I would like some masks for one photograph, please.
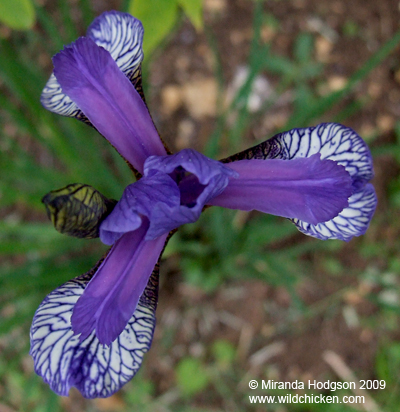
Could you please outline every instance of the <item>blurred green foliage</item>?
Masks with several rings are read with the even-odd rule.
[[[35,22],[35,13],[34,6],[31,0],[0,0],[0,22],[6,25],[12,29],[19,30],[27,30],[32,28]]]
[[[82,17],[80,26],[75,25],[67,0],[60,0],[55,7],[59,14],[38,5],[33,12],[29,0],[21,1],[20,14],[11,13],[16,20],[3,21],[15,29],[32,27],[36,12],[38,27],[0,40],[1,113],[0,121],[3,126],[0,144],[0,187],[2,220],[0,224],[0,291],[1,335],[0,382],[2,402],[15,410],[36,412],[65,410],[60,401],[32,371],[27,361],[29,328],[34,311],[46,294],[62,283],[88,270],[107,249],[99,242],[74,239],[58,234],[47,220],[40,198],[47,192],[75,182],[90,184],[110,198],[119,198],[125,186],[132,181],[132,175],[124,162],[95,131],[72,119],[65,119],[47,112],[40,105],[40,94],[49,74],[49,62],[43,67],[43,55],[48,60],[51,55],[83,33],[94,16],[88,0],[76,0]],[[257,278],[288,290],[298,316],[315,316],[327,307],[340,304],[343,293],[330,297],[323,305],[305,308],[295,288],[310,269],[302,256],[318,251],[324,260],[324,268],[333,276],[347,276],[337,256],[343,246],[341,242],[296,241],[297,231],[290,222],[271,216],[210,208],[197,223],[183,227],[172,239],[166,250],[166,257],[177,256],[184,281],[211,293],[228,281]],[[215,128],[206,144],[205,155],[216,158],[225,154],[227,145],[231,154],[244,148],[243,137],[255,122],[276,103],[281,93],[291,90],[295,97],[292,113],[284,129],[317,123],[332,108],[342,107],[334,120],[343,121],[362,107],[363,102],[344,103],[346,99],[358,84],[400,44],[400,31],[380,47],[351,77],[343,89],[320,96],[315,85],[323,83],[323,66],[314,59],[314,35],[302,32],[293,44],[292,57],[281,56],[261,39],[261,28],[266,25],[279,30],[279,21],[262,9],[263,1],[255,2],[252,40],[247,63],[249,68],[246,79],[226,109],[220,104]],[[230,341],[217,340],[210,343],[210,349],[204,357],[183,356],[178,364],[175,378],[177,391],[165,397],[156,393],[154,384],[140,375],[120,393],[127,407],[148,411],[158,410],[195,411],[189,398],[199,396],[210,387],[217,401],[227,398],[229,410],[260,410],[248,404],[248,389],[241,381],[247,370],[236,362],[237,350]],[[167,39],[183,12],[198,30],[203,27],[202,0],[180,0],[166,1],[134,0],[128,7],[144,23],[146,57]],[[380,288],[380,294],[371,294],[370,299],[381,309],[376,318],[367,319],[386,330],[397,328],[400,312],[398,300],[400,290],[396,278],[368,272],[359,274]],[[396,410],[400,401],[398,370],[400,356],[398,344],[389,340],[382,344],[376,360],[376,374],[379,379],[385,379],[394,395],[386,399],[383,392],[375,395],[386,411]],[[278,78],[276,90],[255,114],[250,115],[247,106],[256,77],[265,72]],[[365,242],[359,245],[360,253],[387,260],[390,271],[400,273],[397,244],[391,251],[380,242]],[[227,88],[216,39],[207,26],[205,32],[215,59],[215,75],[218,82],[220,103]],[[396,127],[397,143],[376,149],[375,154],[390,154],[400,165],[400,122]],[[354,409],[340,405],[319,406],[315,404],[292,408],[301,411],[349,411]],[[390,189],[391,206],[397,209],[400,204],[400,182],[395,180]],[[20,4],[1,0],[0,19],[8,15],[2,8]],[[352,36],[357,32],[350,21],[343,29],[346,35]],[[163,340],[171,346],[174,338],[167,330]],[[97,410],[93,403],[88,403],[88,410]]]
[[[204,390],[207,386],[209,382],[209,376],[205,368],[200,360],[196,358],[184,357],[178,364],[176,368],[177,384],[181,391],[184,397],[190,397]]]
[[[183,11],[197,29],[201,30],[203,26],[203,19],[202,15],[203,5],[203,0],[165,0],[161,1],[157,0],[131,0],[129,4],[129,12],[143,22],[145,33],[143,44],[144,55],[148,57],[164,40],[176,26],[180,12]]]

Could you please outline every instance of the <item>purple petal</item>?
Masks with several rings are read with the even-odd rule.
[[[204,206],[209,200],[222,192],[228,183],[230,177],[237,176],[236,172],[219,162],[212,160],[193,150],[187,149],[174,155],[166,156],[153,156],[146,160],[144,177],[137,182],[127,187],[120,201],[110,215],[105,219],[100,228],[100,237],[104,243],[110,244],[124,233],[135,228],[131,223],[140,215],[146,216],[151,222],[145,240],[152,240],[178,227],[183,224],[195,222],[199,217]]]
[[[83,342],[72,332],[70,319],[75,304],[84,291],[93,273],[91,272],[66,283],[49,294],[36,311],[31,328],[31,348],[30,353],[34,361],[35,372],[59,395],[67,396],[71,387],[76,386],[85,398],[108,397],[117,391],[136,374],[141,365],[144,353],[148,351],[152,342],[156,319],[155,312],[157,304],[158,282],[158,266],[156,266],[144,292],[133,314],[124,330],[108,348],[102,345],[93,333]]]
[[[121,199],[112,212],[102,223],[100,227],[100,239],[107,244],[111,244],[125,233],[136,229],[141,216],[146,216],[150,223],[145,239],[152,240],[169,232],[184,224],[195,222],[199,217],[204,206],[209,200],[222,192],[228,184],[229,178],[238,175],[235,171],[217,161],[212,160],[193,150],[186,149],[174,155],[164,156],[152,156],[146,160],[144,177],[137,182],[128,186],[125,190]]]
[[[307,159],[302,158],[290,160],[241,160],[228,164],[232,169],[239,173],[239,178],[230,180],[225,190],[218,196],[211,200],[209,204],[235,209],[246,210],[256,210],[280,216],[299,219],[315,224],[329,220],[338,215],[348,204],[348,199],[352,193],[352,184],[351,179],[345,168],[330,160],[321,160],[320,155],[316,154]]]
[[[81,335],[79,340],[84,341],[95,329],[99,342],[109,346],[121,333],[135,310],[140,297],[142,295],[152,271],[163,249],[167,234],[151,241],[143,240],[149,223],[143,222],[142,226],[137,230],[124,234],[114,245],[111,250],[98,269],[95,275],[88,285],[84,293],[76,303],[71,319],[73,332]]]
[[[147,159],[144,168],[144,174],[147,175],[153,170],[159,171],[168,174],[174,172],[176,168],[181,167],[187,172],[194,174],[200,183],[204,185],[208,184],[212,178],[219,175],[223,175],[228,177],[237,175],[231,169],[220,162],[209,158],[192,149],[185,149],[173,155],[157,157],[159,156],[153,156]]]
[[[153,156],[146,160],[145,167],[145,175],[157,172],[169,174],[178,184],[180,195],[180,204],[174,205],[163,203],[159,203],[154,206],[150,221],[150,228],[145,238],[152,239],[162,234],[166,230],[170,231],[184,224],[192,223],[198,220],[204,206],[208,201],[221,193],[228,184],[230,177],[236,177],[237,173],[230,168],[217,161],[211,159],[192,149],[185,149],[173,155],[159,157]]]
[[[87,30],[87,37],[91,38],[98,45],[102,47],[109,52],[121,71],[130,79],[139,67],[143,59],[143,52],[142,47],[144,30],[141,22],[130,14],[114,11],[108,11],[103,13],[94,20]]]
[[[141,22],[132,16],[126,13],[109,11],[102,14],[94,20],[88,29],[87,36],[93,39],[97,45],[101,46],[109,52],[122,72],[134,83],[140,73],[140,65],[143,59],[142,43],[143,39],[143,28]],[[75,117],[81,120],[87,121],[86,117],[75,103],[62,91],[61,87],[54,74],[52,74],[43,91],[41,97],[41,102],[45,108],[55,113],[66,116]]]
[[[100,133],[104,136],[133,167],[142,173],[145,160],[152,155],[165,155],[166,151],[160,139],[145,105],[136,90],[119,69],[109,52],[98,46],[90,38],[80,38],[73,44],[67,47],[53,58],[54,66],[54,73],[64,92],[74,101]]]
[[[132,184],[127,186],[120,200],[111,213],[100,225],[100,238],[106,245],[111,245],[125,233],[135,230],[139,227],[142,221],[142,215],[151,220],[155,209],[160,202],[172,207],[179,206],[180,201],[178,185],[166,174],[156,173],[149,177],[144,177]],[[171,229],[165,228],[160,234],[168,233]],[[155,237],[149,239],[146,235],[146,240],[154,239]]]
[[[330,239],[338,239],[346,241],[350,240],[355,236],[359,236],[364,234],[368,228],[370,222],[375,211],[377,203],[376,193],[372,184],[368,184],[352,195],[349,200],[349,206],[344,209],[338,216],[327,222],[314,225],[295,219],[293,221],[301,232],[306,234],[323,240]]]
[[[224,160],[226,162],[242,159],[279,159],[288,160],[299,158],[309,157],[317,153],[321,153],[321,159],[326,159],[333,160],[345,167],[347,171],[353,179],[354,192],[371,180],[373,176],[373,168],[372,157],[369,148],[360,136],[352,129],[339,124],[331,123],[324,123],[313,127],[294,129],[281,133],[262,143]]]
[[[63,92],[61,87],[58,81],[53,73],[52,73],[43,90],[41,96],[40,100],[42,105],[48,110],[54,113],[64,116],[71,117],[75,117],[81,120],[84,120],[84,115],[77,105]]]
[[[191,179],[192,176],[189,176],[187,184],[184,180],[183,184],[179,186],[181,189],[181,204],[171,206],[170,204],[160,202],[154,205],[151,215],[149,229],[146,235],[146,240],[154,239],[166,232],[173,230],[184,224],[196,222],[199,218],[205,204],[217,194],[221,193],[225,188],[229,181],[228,177],[224,174],[220,174],[212,177],[205,186],[200,184],[197,179]],[[183,204],[182,199],[191,203]]]

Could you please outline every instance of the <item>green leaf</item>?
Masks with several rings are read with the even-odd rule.
[[[198,30],[203,30],[203,0],[177,0],[179,4],[194,26]]]
[[[35,12],[34,7],[31,0],[0,0],[0,21],[9,27],[13,29],[20,30],[26,30],[31,29],[35,22]]]
[[[191,358],[187,357],[182,359],[179,363],[176,370],[177,380],[178,385],[184,395],[188,396],[192,396],[200,392],[205,389],[209,382],[209,377],[207,371],[204,366],[199,360],[195,358]]]
[[[233,364],[236,356],[236,350],[234,346],[229,341],[220,339],[214,342],[212,346],[212,351],[217,364],[221,370],[226,369]]]
[[[176,0],[131,0],[129,7],[129,13],[130,13],[141,21],[144,27],[145,32],[143,46],[144,54],[151,53],[164,39],[172,30],[176,22],[178,14],[178,6]]]

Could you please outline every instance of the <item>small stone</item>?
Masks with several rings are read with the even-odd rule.
[[[261,38],[264,43],[268,43],[272,41],[276,34],[276,29],[273,27],[269,25],[264,25],[261,29]]]
[[[346,302],[350,305],[355,306],[359,304],[363,301],[363,298],[358,291],[354,290],[350,290],[345,294],[343,298],[345,302]]]
[[[188,119],[184,119],[179,123],[177,133],[176,144],[177,150],[181,150],[185,148],[187,148],[191,146],[191,141],[195,133],[195,124],[192,120]]]
[[[370,343],[374,337],[374,336],[373,332],[369,329],[363,329],[360,334],[360,341],[366,344]]]
[[[395,119],[393,117],[389,115],[383,114],[384,115],[379,115],[377,118],[377,125],[380,131],[383,132],[387,132],[391,131],[394,127],[395,123]]]
[[[366,123],[364,124],[363,124],[359,130],[359,135],[363,137],[364,141],[365,140],[376,132],[376,131],[375,127],[372,124]]]
[[[333,91],[337,91],[342,89],[346,86],[347,82],[347,78],[342,76],[333,76],[328,79],[328,85],[330,90]]]
[[[259,75],[253,81],[251,93],[248,98],[247,105],[247,109],[252,113],[259,111],[264,103],[274,95],[274,91],[268,79]],[[228,107],[234,99],[238,92],[245,83],[249,75],[249,68],[241,66],[236,69],[232,83],[229,86],[226,93],[224,101],[225,107]]]
[[[168,85],[162,89],[161,94],[162,108],[162,112],[167,116],[172,114],[181,106],[183,99],[183,95],[181,87],[177,85]]]
[[[196,119],[201,119],[207,116],[214,116],[216,113],[216,106],[218,89],[216,80],[210,77],[211,78],[199,78],[183,85],[183,99],[186,106],[191,115]]]
[[[318,61],[325,63],[329,62],[330,58],[330,54],[332,50],[333,46],[333,43],[328,39],[322,36],[318,36],[315,43],[316,57]]]

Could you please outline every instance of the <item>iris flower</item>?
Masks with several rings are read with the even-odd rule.
[[[73,385],[87,398],[108,397],[118,390],[136,374],[152,342],[158,293],[158,262],[169,235],[180,226],[197,220],[205,206],[216,206],[247,211],[254,210],[290,218],[302,233],[321,239],[350,239],[365,233],[376,206],[376,197],[373,186],[369,182],[373,176],[372,160],[368,147],[353,130],[338,124],[326,124],[284,132],[254,147],[220,161],[213,160],[189,148],[172,155],[160,139],[146,106],[141,85],[141,72],[143,27],[139,21],[126,13],[106,12],[94,20],[85,35],[53,57],[54,71],[44,89],[41,100],[45,108],[61,115],[74,117],[91,125],[109,141],[135,172],[139,180],[127,186],[118,202],[109,200],[93,188],[78,183],[48,194],[43,200],[58,231],[79,237],[99,237],[103,243],[112,246],[108,253],[92,270],[62,285],[47,296],[36,311],[31,330],[31,351],[36,371],[57,394],[66,396]]]

